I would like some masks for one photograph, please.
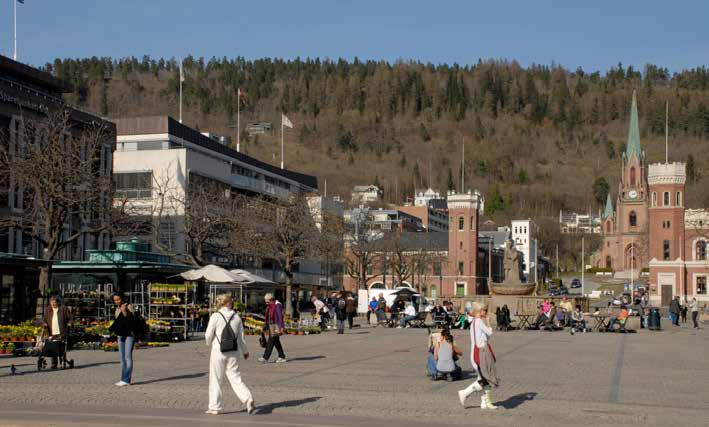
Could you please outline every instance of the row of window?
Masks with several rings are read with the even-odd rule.
[[[465,229],[465,217],[462,215],[458,217],[458,230],[460,231],[464,231]],[[470,220],[470,229],[473,230],[475,229],[475,217],[471,215]],[[453,219],[451,219],[451,222],[453,222]],[[452,229],[452,224],[451,227]]]
[[[671,206],[671,196],[670,192],[664,192],[663,195],[662,206],[666,207]],[[675,195],[675,202],[674,206],[681,207],[682,205],[682,193],[678,191]],[[657,193],[652,191],[651,199],[651,203],[653,207],[658,207]]]

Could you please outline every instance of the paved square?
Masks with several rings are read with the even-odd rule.
[[[37,372],[32,358],[10,359],[18,365],[21,375],[9,376],[9,358],[0,362],[0,425],[74,425],[192,425],[206,422],[217,425],[280,425],[284,426],[355,425],[417,426],[422,425],[560,426],[579,425],[709,425],[709,332],[664,324],[666,331],[622,335],[593,333],[572,336],[567,332],[519,331],[495,334],[493,339],[502,385],[494,392],[494,401],[503,408],[495,412],[479,410],[479,398],[472,395],[465,410],[458,404],[456,390],[468,385],[469,379],[459,382],[434,382],[425,377],[426,330],[357,328],[341,337],[333,333],[282,338],[290,363],[262,365],[255,360],[260,351],[255,337],[247,337],[254,358],[242,363],[242,375],[258,402],[259,414],[249,417],[225,384],[226,409],[232,414],[206,417],[208,349],[201,340],[135,352],[134,386],[123,388],[112,386],[119,378],[118,354],[98,351],[77,351],[70,353],[77,363],[76,370]],[[468,331],[455,331],[457,342],[465,351],[462,367],[470,378]]]

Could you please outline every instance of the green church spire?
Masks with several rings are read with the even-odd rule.
[[[603,215],[603,219],[607,219],[613,215],[613,206],[611,197],[610,192],[607,195],[607,199],[605,209]]]
[[[626,147],[626,158],[629,159],[634,153],[639,160],[641,153],[640,138],[639,123],[637,105],[636,94],[633,90],[631,111],[627,142]]]

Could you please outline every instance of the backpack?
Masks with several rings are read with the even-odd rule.
[[[344,311],[346,307],[346,303],[345,299],[342,298],[338,300],[337,306],[338,310],[343,311]]]
[[[222,331],[221,336],[221,340],[217,339],[217,340],[220,345],[220,351],[223,353],[230,352],[238,350],[238,343],[236,335],[231,326],[231,321],[237,313],[232,314],[228,321],[221,312],[218,312],[222,317],[226,323],[226,324]]]

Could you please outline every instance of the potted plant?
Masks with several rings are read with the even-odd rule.
[[[7,345],[3,342],[0,342],[0,354],[5,354],[5,345]]]
[[[14,343],[9,343],[5,346],[5,350],[6,354],[10,354],[12,355],[14,353],[15,347]]]

